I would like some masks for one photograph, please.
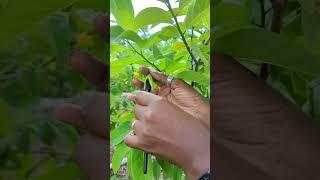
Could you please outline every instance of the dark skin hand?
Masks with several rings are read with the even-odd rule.
[[[84,132],[81,136],[75,150],[75,157],[82,171],[88,178],[93,180],[100,179],[105,179],[110,176],[106,174],[109,170],[109,166],[107,150],[107,142],[109,139],[109,133],[107,130],[109,109],[107,105],[108,99],[109,98],[106,93],[107,89],[108,71],[109,73],[108,66],[104,64],[100,60],[96,59],[88,54],[81,52],[73,52],[70,57],[71,66],[73,70],[80,73],[85,79],[95,85],[96,85],[98,92],[88,101],[86,106],[82,108],[79,106],[71,104],[62,104],[54,110],[54,115],[57,119],[72,125]],[[107,27],[109,24],[109,17],[97,17],[95,20],[95,26],[96,30],[100,36],[108,41],[109,36],[107,31]]]
[[[128,94],[128,99],[135,102],[135,110],[136,120],[133,121],[132,127],[135,133],[127,136],[125,142],[128,146],[146,151],[171,162],[182,168],[190,180],[197,179],[210,168],[210,133],[205,125],[177,106],[169,102],[166,98],[150,93],[144,91],[140,91],[133,94]]]
[[[152,71],[148,68],[144,67],[141,67],[140,70],[141,73],[146,76],[150,74],[155,82],[159,87],[158,89],[153,89],[153,93],[165,98],[171,103],[177,106],[195,118],[199,120],[208,128],[210,127],[210,105],[209,100],[204,97],[199,93],[191,86],[182,80],[174,78],[169,88],[166,84],[167,79],[167,75],[156,71]],[[139,89],[143,90],[144,86],[144,82],[136,78],[135,77],[132,81]]]
[[[235,60],[231,57],[220,54],[215,54],[213,58],[214,66],[213,93],[214,91],[213,103],[214,133],[214,165],[215,179],[220,180],[299,180],[304,179],[313,180],[320,179],[320,175],[317,168],[320,167],[320,144],[319,139],[320,135],[320,131],[302,111],[265,83],[250,72]]]

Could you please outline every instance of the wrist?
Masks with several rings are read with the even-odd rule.
[[[210,143],[207,144],[203,146],[198,146],[197,144],[197,148],[192,150],[190,154],[189,152],[185,157],[181,167],[184,171],[189,179],[191,180],[195,179],[198,180],[203,174],[209,170],[210,170]]]
[[[203,122],[206,127],[209,128],[210,128],[210,102],[205,98],[203,98],[199,107],[199,115],[201,122]]]
[[[197,180],[204,174],[210,170],[210,157],[208,157],[201,159],[202,158],[198,158],[193,162],[189,164],[188,165],[184,170],[187,176],[190,180]]]

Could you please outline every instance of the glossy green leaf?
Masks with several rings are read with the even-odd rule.
[[[113,41],[114,40],[124,32],[123,28],[120,26],[111,26],[110,29],[110,41]]]
[[[114,146],[115,146],[122,142],[125,138],[130,132],[132,130],[130,126],[130,122],[125,122],[125,123],[121,125],[112,131],[111,130],[110,137],[110,141],[111,139],[110,144]]]
[[[119,35],[116,39],[116,40],[119,39],[123,39],[130,40],[136,43],[138,46],[143,47],[143,46],[145,43],[145,41],[138,35],[134,32],[129,30],[127,31],[125,31]]]
[[[185,23],[187,27],[190,27],[198,23],[199,23],[200,20],[204,13],[207,13],[206,9],[210,8],[210,1],[208,0],[192,0],[191,5],[189,7],[187,15],[185,19]]]
[[[133,149],[132,148],[128,154],[128,160],[127,164],[130,175],[130,177],[134,180],[149,180],[153,178],[153,164],[151,159],[151,155],[148,156],[148,170],[147,174],[144,174],[143,171],[143,163],[144,165],[143,158],[143,152],[139,150]]]
[[[304,49],[304,46],[288,39],[277,34],[269,32],[265,30],[259,29],[244,29],[232,33],[223,37],[218,39],[215,44],[215,51],[219,52],[223,52],[233,56],[239,59],[253,62],[262,63],[262,62],[271,64],[289,69],[294,71],[301,72],[311,75],[315,76],[320,75],[320,62],[317,57],[313,56]]]
[[[190,70],[185,70],[187,71],[183,71],[178,74],[177,73],[177,77],[182,79],[186,81],[195,82],[199,83],[203,85],[208,85],[209,83],[209,78],[199,72],[195,72]]]
[[[138,29],[147,25],[153,24],[151,25],[155,26],[161,23],[169,23],[173,20],[171,20],[171,16],[169,12],[164,10],[160,8],[155,7],[151,7],[149,8],[144,9],[135,17],[134,22],[135,28]]]
[[[131,0],[110,0],[110,8],[111,12],[115,18],[118,24],[119,25],[123,28],[127,30],[134,30],[134,26],[132,22],[134,21],[134,12]]]
[[[118,144],[115,151],[114,152],[112,159],[112,169],[114,173],[115,174],[116,174],[121,165],[122,161],[126,155],[129,150],[130,150],[128,146],[124,143],[119,143],[121,144]]]
[[[180,178],[181,180],[182,172],[179,168],[174,165],[167,162],[158,158],[157,157],[157,161],[161,167],[163,171],[165,179],[166,178],[170,178],[179,180]]]

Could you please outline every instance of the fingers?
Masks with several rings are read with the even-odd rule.
[[[151,70],[149,68],[145,67],[140,67],[140,69],[139,69],[142,74],[146,76],[150,74],[153,78],[154,82],[159,86],[162,87],[167,85],[167,80],[168,76],[160,72]],[[184,84],[189,85],[183,81],[179,79],[174,78],[171,83],[171,88],[175,88],[181,84]],[[141,84],[142,83],[138,82],[135,80],[134,84],[140,88]],[[139,79],[138,81],[140,81]]]
[[[72,125],[77,128],[82,129],[88,130],[94,135],[105,138],[109,139],[109,133],[107,129],[109,122],[108,116],[109,112],[108,113],[109,108],[107,108],[107,102],[109,102],[108,97],[105,93],[97,93],[88,101],[87,105],[82,108],[80,106],[69,104],[64,104],[57,107],[54,111],[54,115],[57,119]]]
[[[108,72],[108,66],[103,63],[90,55],[86,53],[82,52],[73,52],[71,55],[71,60],[70,58],[71,65],[74,70],[79,73],[87,80],[92,83],[96,85],[98,90],[106,91],[107,89],[107,80],[109,75]]]
[[[154,101],[161,99],[161,97],[154,94],[143,91],[137,91],[136,93],[128,95],[127,98],[130,100],[132,100],[136,102],[136,104],[144,106],[147,106]]]
[[[59,120],[69,124],[75,127],[80,129],[84,129],[86,128],[85,119],[82,111],[80,106],[69,104],[64,104],[59,106],[54,110],[53,114],[55,118]]]
[[[136,86],[141,90],[144,90],[144,82],[143,82],[137,78],[133,78],[132,83]]]
[[[136,148],[139,149],[139,145],[140,145],[138,136],[134,135],[130,135],[131,134],[127,135],[127,136],[124,141],[126,145],[132,148]]]
[[[144,119],[144,115],[147,110],[148,110],[146,106],[142,106],[138,104],[134,107],[134,111],[137,119],[143,120]]]
[[[153,71],[146,67],[140,67],[139,70],[142,74],[146,76],[150,74],[151,74],[151,75],[153,78],[155,82],[156,83],[160,86],[162,86],[166,85],[167,76],[162,73],[155,71]]]
[[[107,42],[109,42],[109,27],[108,27],[110,23],[110,19],[109,16],[97,16],[94,20],[95,29],[96,31],[100,36],[102,38]]]
[[[132,121],[131,128],[134,130],[135,134],[139,136],[141,132],[141,130],[143,127],[143,125],[141,121],[140,120],[136,120],[136,119]]]

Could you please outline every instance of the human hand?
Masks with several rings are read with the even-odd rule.
[[[108,71],[108,66],[86,53],[78,52],[74,52],[71,56],[71,65],[73,69],[81,74],[85,79],[94,84],[99,92],[94,93],[84,107],[79,106],[72,104],[63,104],[57,107],[54,112],[54,115],[57,119],[72,125],[78,129],[84,131],[80,138],[75,150],[76,159],[82,171],[91,179],[105,179],[109,176],[105,173],[109,172],[108,166],[109,167],[107,150],[107,146],[109,138],[108,125],[108,112],[109,108],[107,107],[108,99],[109,98],[106,93],[107,89]],[[109,17],[97,17],[95,21],[96,29],[100,36],[108,41],[107,27],[109,24]]]
[[[140,149],[160,157],[173,163],[182,168],[190,179],[195,179],[199,177],[210,168],[210,133],[205,125],[187,113],[168,101],[164,98],[144,91],[140,91],[134,94],[127,94],[127,98],[136,102],[135,109],[136,120],[132,121],[132,126],[134,133],[127,136],[125,142],[128,146]]]
[[[167,76],[162,73],[155,71],[150,70],[150,69],[145,67],[141,67],[140,70],[141,73],[146,76],[150,74],[155,82],[160,88],[152,90],[153,93],[165,98],[171,103],[177,106],[200,121],[205,124],[207,128],[210,128],[210,105],[209,100],[204,97],[199,93],[191,86],[182,80],[174,78],[171,83],[170,87],[167,86],[167,80],[168,76]],[[139,78],[134,78],[132,82],[140,89],[143,90],[144,86],[144,82],[138,79]]]

